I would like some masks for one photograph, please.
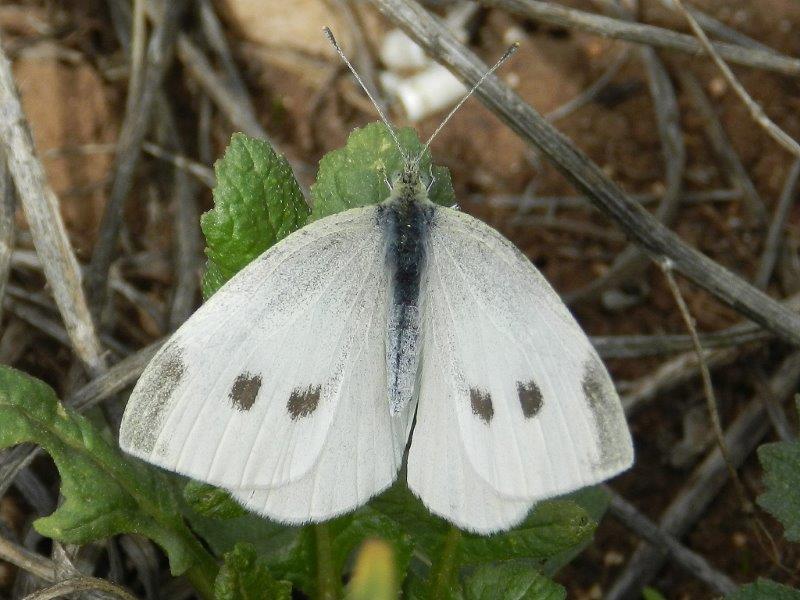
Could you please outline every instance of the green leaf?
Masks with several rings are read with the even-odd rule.
[[[352,578],[348,586],[346,600],[394,600],[398,598],[399,591],[392,547],[384,541],[372,539],[368,539],[363,544],[356,559]]]
[[[664,596],[656,589],[649,586],[645,586],[642,590],[642,600],[666,600]]]
[[[195,512],[203,516],[223,520],[231,519],[245,515],[247,511],[233,499],[228,491],[197,481],[192,480],[187,483],[183,491],[184,499]]]
[[[225,275],[217,264],[210,260],[206,260],[206,268],[203,275],[201,283],[201,290],[204,301],[212,296],[230,277]]]
[[[589,516],[597,524],[607,510],[611,498],[601,486],[591,486],[577,491],[563,497],[562,500],[570,500],[585,510]],[[561,568],[570,562],[592,542],[592,536],[587,536],[584,541],[551,556],[541,565],[541,569],[544,574],[551,576],[558,572]]]
[[[342,573],[352,553],[367,539],[380,539],[390,544],[394,553],[397,572],[402,578],[407,568],[411,557],[412,547],[411,541],[396,522],[382,514],[366,506],[352,514],[337,518],[325,524],[329,531],[333,569],[337,573]],[[297,541],[283,557],[275,557],[269,561],[269,567],[276,576],[289,580],[312,597],[316,596],[316,579],[315,540],[313,527],[304,527],[299,533]]]
[[[235,133],[224,155],[215,165],[217,183],[213,191],[214,208],[202,216],[201,225],[207,244],[206,252],[209,262],[203,284],[203,291],[206,298],[232,276],[271,246],[302,226],[308,217],[309,210],[289,165],[284,157],[276,154],[267,142],[250,137],[242,133]]]
[[[398,480],[393,486],[370,502],[369,506],[390,517],[401,525],[404,531],[413,537],[415,543],[426,551],[439,545],[440,541],[451,527],[447,522],[435,516],[426,509],[419,499],[410,492],[405,482]]]
[[[172,481],[164,474],[136,460],[124,457],[90,421],[60,403],[52,389],[44,383],[12,368],[0,366],[0,447],[4,448],[24,442],[32,442],[40,446],[51,455],[61,476],[61,493],[65,500],[52,515],[36,520],[34,526],[40,534],[62,542],[81,545],[121,533],[136,533],[152,539],[164,549],[170,560],[171,572],[180,574],[195,566],[207,571],[206,575],[212,578],[217,566],[185,525],[179,510],[179,499]]]
[[[595,522],[599,522],[607,510],[610,503],[610,495],[604,490],[602,486],[592,486],[581,489],[562,497],[562,499],[567,499],[572,501],[582,507]]]
[[[355,130],[349,135],[346,147],[329,152],[320,162],[317,180],[311,190],[313,201],[312,221],[352,208],[380,203],[388,197],[389,191],[386,179],[399,172],[403,165],[403,160],[386,126],[382,123],[371,123],[363,128]],[[430,154],[427,150],[420,162],[420,172],[425,179],[433,173],[433,181],[429,193],[430,200],[441,205],[450,206],[456,202],[449,171],[444,167],[431,167]],[[404,128],[397,131],[400,143],[407,156],[416,157],[423,147],[412,128]]]
[[[482,536],[465,533],[461,538],[460,557],[462,564],[471,564],[520,558],[544,560],[563,552],[580,546],[592,537],[596,524],[587,511],[577,503],[567,497],[540,503],[522,523],[510,531],[489,536]],[[428,556],[435,555],[450,527],[448,523],[427,511],[420,501],[410,493],[404,483],[400,482],[371,502],[371,506],[398,521],[406,532],[411,535],[417,548]]]
[[[273,573],[283,579],[287,579],[270,566],[276,563],[285,563],[293,556],[297,548],[302,542],[301,538],[302,528],[289,526],[274,522],[252,513],[247,513],[241,516],[222,520],[218,518],[205,516],[189,509],[186,515],[193,531],[202,537],[215,554],[219,556],[234,549],[237,543],[244,542],[251,544],[270,567]]]
[[[464,563],[471,563],[522,558],[544,560],[558,553],[582,544],[585,541],[591,539],[597,524],[581,506],[571,500],[557,499],[540,503],[521,524],[508,532],[487,536],[466,535],[464,539],[462,552]]]
[[[766,492],[759,496],[758,503],[780,521],[784,527],[786,539],[795,542],[800,541],[800,475],[800,442],[779,442],[763,445],[758,448],[759,459],[765,471],[765,477]]]
[[[521,565],[505,564],[503,565],[488,565],[480,567],[467,579],[464,588],[466,600],[562,600],[567,597],[565,589],[531,567]]]
[[[412,551],[412,547],[410,539],[402,530],[398,524],[377,511],[364,507],[351,515],[332,521],[330,525],[333,536],[332,544],[334,561],[339,567],[340,571],[353,551],[360,546],[366,540],[375,538],[388,542],[392,548],[398,572],[404,573],[408,565]]]
[[[291,583],[287,581],[276,581],[272,576],[264,561],[258,558],[256,549],[251,544],[241,543],[236,545],[234,549],[224,555],[224,562],[215,581],[214,592],[216,600],[255,600],[265,598],[272,600],[287,600],[291,598]]]
[[[447,532],[441,539],[439,547],[435,550],[428,573],[423,586],[419,586],[420,597],[430,600],[460,599],[462,591],[459,578],[462,541],[463,535],[461,531],[454,526],[450,526]]]
[[[732,594],[726,596],[726,600],[800,600],[800,590],[794,589],[767,579],[759,579],[755,582],[744,586]]]

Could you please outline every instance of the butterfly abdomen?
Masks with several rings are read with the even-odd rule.
[[[426,258],[425,253],[426,242],[434,208],[429,204],[416,201],[408,185],[408,192],[396,196],[383,205],[379,215],[386,239],[386,258],[390,279],[388,300],[386,346],[387,389],[392,414],[398,414],[410,401],[413,394],[419,360],[421,300],[420,295],[422,276]]]

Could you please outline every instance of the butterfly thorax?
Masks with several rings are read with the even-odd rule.
[[[413,394],[419,360],[422,275],[426,258],[427,239],[434,208],[427,196],[427,192],[420,178],[418,169],[413,165],[402,170],[391,183],[389,197],[381,206],[379,217],[386,236],[386,258],[390,279],[387,316],[386,363],[390,410],[395,414],[410,402]]]
[[[412,204],[417,203],[424,204],[429,202],[426,188],[421,178],[419,168],[416,163],[408,162],[392,179],[389,183],[390,193],[385,203],[401,204],[405,210],[410,210]]]

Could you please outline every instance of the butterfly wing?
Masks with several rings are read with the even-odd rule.
[[[408,412],[392,417],[387,409],[386,375],[382,363],[386,314],[386,279],[384,237],[377,220],[376,206],[348,211],[317,221],[284,239],[232,278],[173,335],[145,370],[132,394],[121,425],[120,444],[124,450],[158,465],[228,489],[266,489],[301,481],[316,469],[325,446],[346,447],[348,460],[339,464],[335,472],[358,481],[357,497],[365,497],[391,484],[400,465],[408,431]]]
[[[457,451],[448,446],[447,454],[457,454],[483,483],[504,501],[527,501],[526,505],[601,481],[630,466],[634,454],[621,405],[608,374],[584,333],[548,283],[524,255],[495,230],[464,213],[437,207],[428,239],[425,282],[426,292],[422,370],[417,425],[413,435],[409,459],[409,482],[424,502],[430,502],[431,486],[425,473],[436,468],[436,449],[429,438],[436,433],[419,427],[434,403],[445,403],[450,414],[448,435],[458,442]],[[485,511],[495,514],[497,530],[509,521],[508,505],[488,506]],[[449,518],[462,514],[439,512]],[[435,453],[422,457],[422,451]]]
[[[358,349],[354,352],[344,377],[342,396],[358,401],[341,402],[336,417],[317,461],[310,471],[298,480],[271,489],[232,489],[231,494],[247,508],[266,517],[292,524],[329,519],[354,509],[391,484],[395,478],[410,426],[411,406],[401,415],[391,416],[386,391],[386,370],[382,362],[375,362],[383,357],[386,324],[385,299],[377,296],[366,300],[356,318],[368,324]],[[373,365],[371,374],[362,371],[365,364]],[[398,454],[386,455],[387,445]],[[388,445],[386,440],[396,440],[396,446]],[[382,386],[376,394],[376,385]]]
[[[479,533],[488,533],[511,527],[521,521],[531,508],[532,502],[525,500],[515,500],[503,497],[478,475],[467,457],[458,422],[453,415],[453,387],[447,376],[447,361],[436,338],[440,330],[429,318],[422,323],[425,331],[421,378],[419,386],[420,396],[408,459],[407,474],[408,486],[432,512],[447,519],[460,528]]]

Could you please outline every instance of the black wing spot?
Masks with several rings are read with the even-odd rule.
[[[255,375],[248,373],[243,373],[237,376],[229,393],[229,398],[234,408],[240,411],[248,411],[252,408],[262,384],[262,379],[260,375]]]
[[[543,397],[540,389],[534,381],[531,380],[527,382],[518,382],[517,385],[518,396],[524,416],[529,419],[537,415],[543,407]]]
[[[321,385],[311,385],[305,389],[296,388],[292,392],[287,403],[287,409],[292,419],[295,420],[305,417],[313,413],[316,409],[319,403],[321,392]]]
[[[489,392],[481,390],[477,388],[470,388],[470,400],[473,414],[474,414],[481,418],[487,424],[491,421],[494,415],[494,410],[491,396]]]

